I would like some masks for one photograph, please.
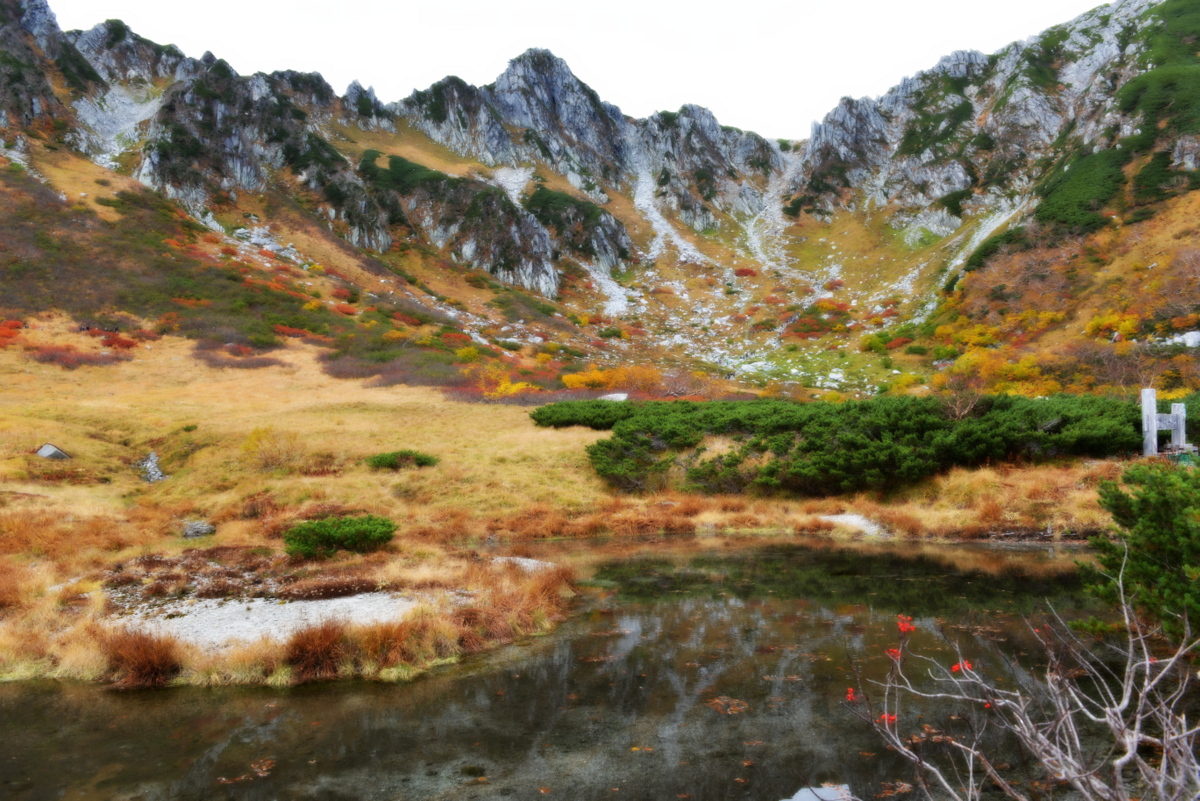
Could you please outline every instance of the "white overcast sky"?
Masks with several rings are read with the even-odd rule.
[[[512,58],[531,47],[547,48],[566,60],[578,77],[627,114],[639,117],[693,103],[711,108],[721,122],[775,137],[800,138],[844,96],[878,96],[906,76],[929,67],[954,49],[975,49],[990,53],[1100,5],[1096,0],[869,0],[727,0],[721,3],[654,0],[469,0],[406,2],[363,0],[205,0],[201,3],[160,0],[48,0],[64,29],[89,28],[106,19],[122,19],[146,39],[175,44],[195,58],[210,50],[244,74],[285,69],[321,72],[339,93],[356,77],[389,103],[452,73],[477,86],[492,82]]]

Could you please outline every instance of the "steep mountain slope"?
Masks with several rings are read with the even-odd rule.
[[[1200,300],[1182,279],[1191,237],[1169,222],[1187,213],[1200,144],[1198,0],[1121,0],[990,56],[959,51],[876,99],[845,100],[802,142],[774,142],[721,124],[695,105],[634,120],[604,101],[552,53],[535,49],[515,58],[495,83],[478,88],[452,77],[390,105],[356,82],[341,97],[318,75],[285,72],[240,76],[212,53],[197,60],[142,38],[116,20],[84,32],[61,32],[45,0],[0,0],[0,113],[8,157],[117,225],[111,209],[78,185],[84,171],[66,152],[80,152],[119,182],[132,179],[176,201],[211,232],[210,253],[255,241],[302,270],[329,267],[353,286],[440,315],[481,345],[514,339],[538,347],[551,339],[596,362],[682,365],[823,390],[871,392],[912,388],[932,378],[980,381],[978,362],[1014,364],[1099,337],[1165,337],[1187,329]],[[1138,283],[1113,253],[1149,237],[1159,244],[1158,273],[1136,307],[1096,291],[1098,279]],[[1176,356],[1127,346],[1120,358],[1160,365]],[[1092,319],[1125,314],[1120,332]]]

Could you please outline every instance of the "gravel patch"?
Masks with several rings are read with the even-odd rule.
[[[270,599],[208,599],[164,604],[151,611],[136,612],[125,618],[126,626],[156,634],[167,635],[210,651],[217,650],[241,643],[252,643],[264,638],[282,641],[298,630],[329,620],[338,620],[355,625],[394,621],[405,616],[417,605],[418,601],[386,592],[376,592],[334,599],[284,602]]]

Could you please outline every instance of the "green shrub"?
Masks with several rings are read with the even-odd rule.
[[[916,345],[910,345],[905,348],[905,353],[910,355],[925,356],[929,353],[929,348],[924,346]]]
[[[327,558],[339,550],[363,553],[378,550],[393,539],[397,524],[372,514],[358,517],[328,518],[321,520],[303,522],[287,530],[283,535],[287,554],[306,558]]]
[[[1003,246],[1010,246],[1016,248],[1023,248],[1028,246],[1028,241],[1024,227],[1017,227],[993,236],[982,242],[967,260],[963,269],[965,273],[975,271],[985,266],[988,259],[995,255]],[[953,286],[948,283],[947,288],[948,292],[953,290]],[[951,280],[957,283],[957,278]]]
[[[1118,593],[1115,579],[1122,574],[1126,596],[1135,608],[1160,620],[1169,635],[1176,637],[1182,635],[1184,615],[1193,623],[1200,620],[1200,496],[1200,470],[1161,465],[1135,465],[1124,472],[1123,481],[1132,490],[1128,493],[1112,481],[1100,486],[1101,503],[1121,529],[1114,538],[1095,538],[1091,543],[1097,554],[1099,568],[1083,565],[1082,571],[1092,590],[1106,600],[1116,601]]]
[[[946,416],[937,398],[888,397],[839,404],[772,401],[607,403],[595,401],[558,403],[536,409],[531,415],[538,425],[560,427],[583,425],[599,430],[612,429],[613,436],[586,449],[596,473],[618,488],[636,491],[656,488],[673,465],[683,465],[687,488],[707,492],[770,491],[779,490],[811,495],[893,490],[955,466],[975,466],[991,460],[1015,459],[1040,460],[1064,456],[1103,457],[1134,450],[1140,445],[1139,412],[1133,403],[1104,398],[1063,396],[1040,400],[1004,396],[987,398],[978,405],[975,416],[959,421]],[[731,437],[739,445],[711,458],[700,446],[707,436]]]
[[[1100,209],[1124,187],[1125,179],[1122,169],[1129,161],[1132,154],[1128,149],[1112,149],[1076,156],[1042,188],[1043,199],[1036,212],[1036,218],[1041,222],[1060,225],[1075,233],[1088,233],[1096,230],[1107,224],[1107,219],[1099,213]]]
[[[440,461],[438,457],[414,450],[405,449],[393,452],[383,453],[366,458],[367,465],[374,470],[396,470],[409,467],[431,467],[437,465]]]
[[[598,336],[602,338],[617,338],[621,336],[621,330],[614,327],[610,327],[602,329],[598,332]]]

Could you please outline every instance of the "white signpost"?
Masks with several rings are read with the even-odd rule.
[[[1141,390],[1141,399],[1144,441],[1144,456],[1158,456],[1158,432],[1166,430],[1172,431],[1171,450],[1175,452],[1190,450],[1186,437],[1186,408],[1184,404],[1178,403],[1172,405],[1170,414],[1158,414],[1157,409],[1157,396],[1155,388]]]

